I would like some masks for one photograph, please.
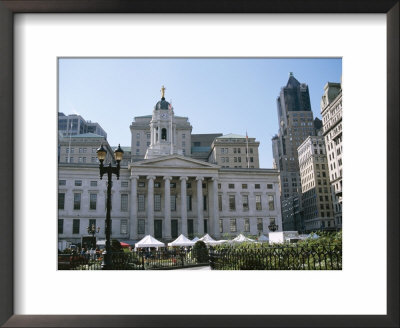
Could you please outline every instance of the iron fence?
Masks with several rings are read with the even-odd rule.
[[[211,269],[216,270],[342,270],[342,249],[341,245],[282,245],[280,246],[270,246],[255,248],[226,247],[214,248],[210,248],[209,253],[209,257]]]
[[[137,251],[122,253],[112,253],[112,270],[156,270],[163,269],[163,270],[202,265],[208,265],[208,251],[206,250],[183,249],[175,250],[168,250],[151,251]],[[103,260],[101,255],[90,255],[86,254],[82,255],[60,254],[58,256],[58,270],[101,270]]]

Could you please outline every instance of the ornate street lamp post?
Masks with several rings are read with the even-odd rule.
[[[102,270],[111,270],[112,268],[111,239],[110,241],[111,233],[111,218],[110,214],[111,210],[111,196],[112,178],[112,174],[116,174],[118,181],[119,177],[120,167],[120,162],[123,156],[123,151],[119,145],[117,149],[115,149],[114,154],[117,164],[116,168],[112,166],[110,162],[108,166],[104,166],[103,163],[107,155],[107,151],[103,148],[102,144],[98,150],[97,148],[97,156],[100,162],[99,168],[100,172],[100,180],[106,173],[108,178],[107,183],[107,196],[106,217],[105,226],[106,240],[105,251],[103,254],[103,259]]]
[[[278,227],[275,223],[275,222],[271,223],[270,224],[268,227],[270,231],[275,232],[278,228]]]
[[[87,233],[91,235],[92,235],[92,246],[90,246],[94,249],[96,249],[96,245],[95,236],[96,233],[99,233],[100,229],[100,227],[97,227],[97,229],[93,223],[92,225],[87,227]]]

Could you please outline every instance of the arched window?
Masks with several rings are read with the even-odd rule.
[[[167,139],[167,130],[166,128],[162,128],[161,133],[161,139],[166,141]]]

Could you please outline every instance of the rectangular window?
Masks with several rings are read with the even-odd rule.
[[[191,189],[191,183],[187,183],[186,187],[187,185],[187,189]]]
[[[96,187],[97,185],[97,181],[90,181],[90,186],[92,187]]]
[[[161,195],[159,194],[155,194],[154,197],[154,210],[157,211],[161,211]]]
[[[244,211],[248,211],[249,209],[248,199],[248,195],[243,195],[242,198],[243,209]]]
[[[75,180],[75,186],[82,186],[82,180]]]
[[[267,189],[273,189],[273,185],[271,184],[267,184]]]
[[[123,234],[127,234],[128,232],[128,228],[127,219],[122,219],[120,222],[120,233]]]
[[[242,184],[242,189],[247,189],[248,188],[247,184]]]
[[[203,195],[203,210],[206,211],[207,209],[207,196],[205,195]]]
[[[145,195],[143,194],[138,194],[138,211],[141,212],[145,211]]]
[[[261,195],[256,195],[256,210],[262,210]]]
[[[218,195],[218,203],[219,211],[222,211],[222,195]]]
[[[229,184],[228,187],[230,189],[234,189],[235,185],[233,184]]]
[[[121,194],[121,211],[124,212],[128,211],[128,194]]]
[[[79,234],[80,228],[80,220],[78,219],[73,219],[73,226],[72,233],[75,234]]]
[[[160,188],[161,187],[161,183],[159,182],[155,182],[154,184],[154,188]]]
[[[229,195],[229,209],[232,210],[236,210],[235,201],[235,195]]]
[[[255,189],[260,189],[260,184],[255,184]]]
[[[257,218],[257,230],[260,232],[264,231],[263,230],[263,219],[261,218]]]
[[[65,203],[65,193],[58,193],[58,209],[62,209],[60,210],[64,209]]]
[[[81,201],[81,193],[74,193],[74,203],[73,208],[74,210],[78,210],[80,209]]]
[[[219,219],[219,230],[221,234],[223,231],[223,220],[221,219]]]
[[[250,220],[251,219],[247,218],[245,219],[244,220],[244,231],[246,232],[250,232]]]
[[[269,210],[271,211],[275,210],[274,203],[274,196],[272,195],[268,195],[268,200]]]
[[[59,186],[65,186],[66,184],[66,180],[59,180]]]
[[[235,232],[237,231],[236,226],[236,219],[230,219],[230,232]]]
[[[90,200],[89,209],[92,210],[96,210],[97,198],[97,194],[95,193],[91,193],[90,196]]]
[[[63,234],[64,220],[62,219],[58,219],[58,234]]]
[[[192,211],[192,197],[191,195],[187,195],[187,209],[188,211]]]
[[[143,219],[138,219],[138,234],[142,235],[145,234],[145,220]]]
[[[145,187],[145,182],[141,181],[138,182],[138,187],[143,188]]]
[[[122,181],[121,183],[121,187],[126,188],[128,187],[128,181]]]
[[[171,211],[176,211],[176,195],[170,195],[170,203]]]
[[[176,183],[172,182],[170,184],[170,188],[172,189],[176,188]]]

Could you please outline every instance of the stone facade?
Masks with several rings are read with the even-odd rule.
[[[343,164],[342,159],[342,91],[340,83],[336,83],[328,82],[324,88],[324,94],[321,100],[321,112],[323,120],[323,133],[327,150],[330,183],[331,183],[334,196],[335,219],[337,227],[341,229],[342,223],[342,168]]]
[[[259,168],[259,159],[258,148],[260,143],[253,138],[247,138],[245,136],[234,134],[229,134],[215,138],[211,146],[211,151],[208,160],[211,163],[217,164],[224,168]]]
[[[132,135],[131,160],[128,164],[122,163],[119,181],[113,176],[111,217],[112,221],[112,237],[122,240],[137,241],[148,233],[164,241],[170,241],[182,233],[190,237],[202,235],[207,232],[215,239],[228,235],[235,236],[240,233],[255,235],[268,232],[268,225],[273,222],[278,225],[278,230],[282,230],[279,187],[279,172],[274,169],[244,168],[223,168],[219,165],[190,157],[191,139],[191,126],[187,118],[175,116],[172,106],[162,98],[156,105],[151,116],[137,117],[130,127]],[[87,234],[86,227],[92,223],[99,227],[98,238],[105,238],[104,222],[105,220],[106,182],[99,179],[98,165],[86,164],[59,163],[59,239],[74,242],[80,242],[80,238]]]
[[[298,147],[298,154],[300,170],[302,193],[302,204],[305,229],[308,232],[318,230],[336,230],[329,178],[328,164],[324,140],[323,136],[310,136]]]
[[[58,144],[58,154],[59,158],[58,159],[59,163],[74,163],[83,164],[85,163],[98,164],[97,154],[96,152],[102,143],[107,152],[107,156],[106,161],[112,160],[112,155],[113,151],[104,136],[98,135],[91,133],[84,133],[86,134],[81,134],[65,137],[60,136]]]

